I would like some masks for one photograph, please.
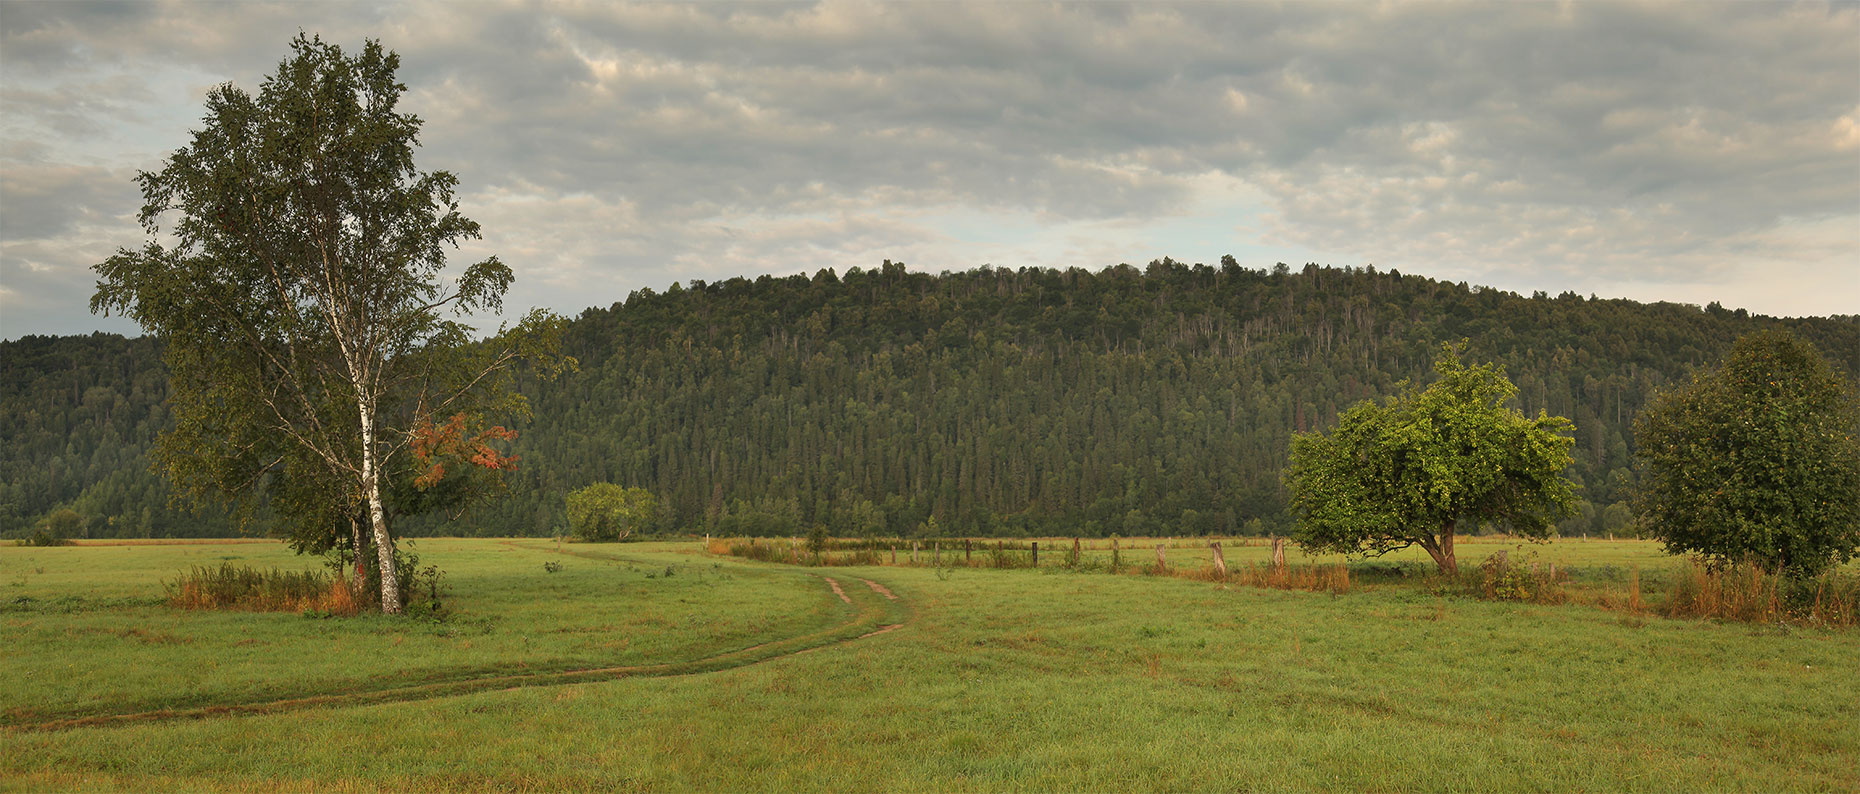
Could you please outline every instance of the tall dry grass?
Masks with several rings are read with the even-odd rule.
[[[1669,617],[1734,620],[1757,623],[1801,623],[1813,625],[1852,626],[1860,622],[1860,577],[1835,571],[1812,578],[1779,576],[1751,562],[1715,567],[1694,559],[1681,571],[1670,588],[1668,601],[1662,613]]]
[[[223,563],[217,567],[194,566],[166,585],[171,605],[186,609],[215,609],[219,610],[319,612],[334,615],[351,616],[357,614],[366,600],[358,597],[358,586],[345,578],[317,571],[283,571],[275,568],[266,570]]]
[[[1260,588],[1335,593],[1348,593],[1354,587],[1350,569],[1345,562],[1330,563],[1292,564],[1277,566],[1265,562],[1230,566],[1225,574],[1211,566],[1173,569],[1165,574],[1190,579]],[[1155,574],[1154,566],[1143,569]]]
[[[1229,578],[1238,583],[1253,587],[1290,590],[1297,590],[1338,594],[1350,592],[1352,584],[1349,566],[1342,562],[1327,564],[1314,563],[1310,564],[1276,566],[1268,564],[1251,564],[1231,569]]]

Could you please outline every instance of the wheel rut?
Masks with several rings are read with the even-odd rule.
[[[649,665],[611,666],[470,677],[331,694],[235,702],[181,708],[71,716],[27,722],[0,723],[0,730],[15,732],[41,732],[144,723],[274,714],[307,709],[349,707],[430,700],[475,693],[635,678],[684,676],[742,668],[842,645],[895,630],[909,622],[908,607],[886,587],[867,578],[858,580],[888,601],[878,602],[855,601],[834,578],[810,573],[825,582],[834,595],[856,610],[849,620],[827,628],[686,661]]]

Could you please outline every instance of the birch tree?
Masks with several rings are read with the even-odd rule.
[[[229,83],[210,91],[201,128],[156,171],[137,175],[145,203],[139,219],[150,240],[139,250],[122,250],[101,264],[92,310],[126,315],[166,341],[175,426],[158,443],[157,456],[170,478],[191,491],[270,500],[301,550],[352,533],[358,559],[365,544],[374,547],[384,612],[400,612],[390,493],[429,490],[446,481],[447,454],[493,470],[509,467],[490,442],[509,436],[487,418],[526,408],[509,384],[513,366],[539,360],[550,375],[568,363],[555,354],[561,319],[540,311],[480,342],[462,320],[474,313],[499,311],[513,272],[495,256],[448,272],[446,250],[479,236],[479,226],[459,212],[452,173],[419,171],[412,162],[421,120],[397,107],[406,87],[395,80],[399,57],[370,40],[356,55],[302,33],[256,97]]]

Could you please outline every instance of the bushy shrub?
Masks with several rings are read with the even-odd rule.
[[[1515,601],[1544,604],[1560,604],[1568,601],[1568,593],[1564,586],[1568,579],[1567,569],[1560,571],[1554,563],[1537,562],[1534,551],[1529,559],[1515,563],[1510,561],[1508,553],[1501,552],[1489,556],[1480,566],[1481,575],[1476,595],[1487,600]]]
[[[29,546],[49,547],[71,545],[70,538],[83,534],[86,521],[83,515],[69,508],[63,508],[53,512],[40,521],[31,532],[18,541],[18,545]]]
[[[49,547],[72,545],[72,541],[57,534],[48,528],[42,527],[36,529],[30,534],[16,541],[16,545],[24,546]]]

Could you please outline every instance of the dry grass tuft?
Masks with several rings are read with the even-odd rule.
[[[1812,625],[1853,626],[1860,621],[1860,577],[1833,571],[1814,578],[1792,578],[1771,573],[1752,563],[1715,567],[1694,559],[1673,583],[1663,614],[1669,617],[1719,619],[1758,623],[1803,623]]]
[[[1189,578],[1231,583],[1262,588],[1334,593],[1339,594],[1349,592],[1353,586],[1350,571],[1347,563],[1338,563],[1276,566],[1262,563],[1240,566],[1232,566],[1225,577],[1211,567],[1183,574]]]
[[[319,612],[334,615],[351,616],[358,613],[363,599],[359,598],[354,584],[347,579],[316,571],[283,571],[278,569],[262,570],[223,562],[218,568],[195,566],[167,585],[170,605],[186,609],[215,609],[219,610]]]

